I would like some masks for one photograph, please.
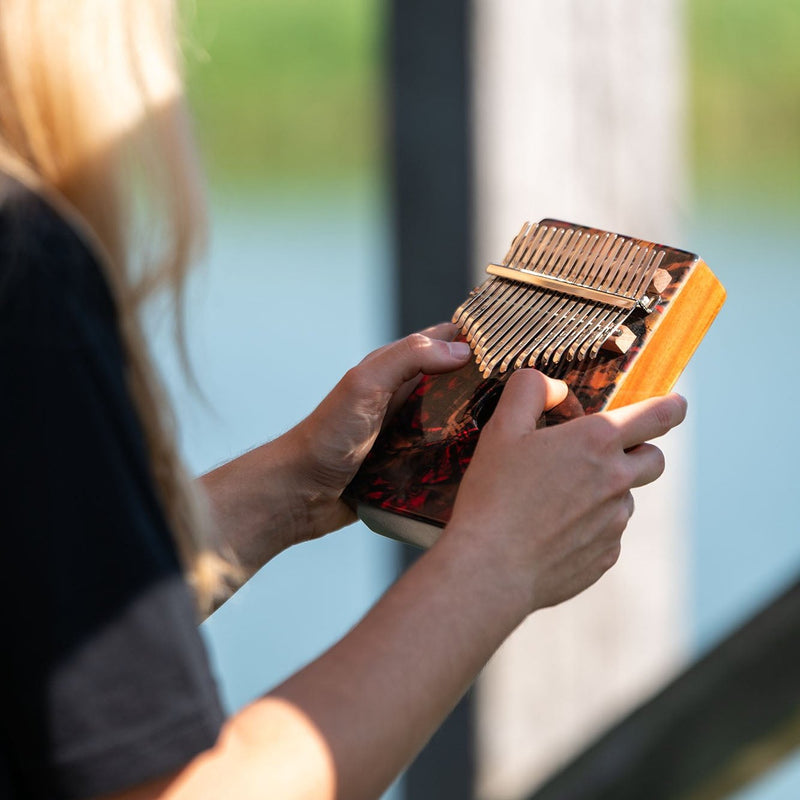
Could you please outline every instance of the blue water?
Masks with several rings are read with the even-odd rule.
[[[726,306],[693,360],[694,471],[695,475],[691,537],[692,557],[692,623],[696,649],[703,650],[800,575],[800,414],[796,413],[800,383],[797,299],[800,294],[800,257],[797,222],[790,217],[777,218],[756,212],[748,214],[736,206],[702,215],[691,236],[691,248],[700,252],[728,289]],[[800,795],[800,751],[750,786],[732,796],[732,800],[796,800]]]
[[[800,519],[797,508],[800,449],[800,416],[797,412],[800,371],[797,299],[800,294],[800,255],[797,245],[796,223],[792,220],[752,216],[736,209],[726,212],[720,208],[714,215],[706,215],[691,236],[691,247],[702,254],[729,290],[726,305],[697,353],[692,365],[694,395],[691,399],[695,438],[692,549],[693,622],[697,646],[705,647],[754,608],[765,601],[800,573]]]
[[[178,410],[184,451],[191,467],[198,473],[286,430],[307,413],[350,365],[390,336],[392,325],[386,213],[378,193],[364,190],[299,202],[274,198],[217,199],[211,251],[206,267],[193,277],[188,296],[187,341],[204,401],[185,384],[165,325],[158,332],[158,353]],[[682,244],[702,255],[729,290],[726,306],[693,360],[688,381],[694,438],[691,550],[692,632],[695,651],[701,652],[796,576],[800,567],[800,529],[796,513],[800,419],[793,406],[800,384],[797,367],[796,297],[800,296],[800,269],[793,220],[755,219],[740,210],[705,211]],[[204,626],[226,705],[234,710],[286,677],[342,635],[378,597],[396,574],[395,546],[359,525],[280,555]],[[739,795],[737,800],[778,800],[799,795],[800,758]]]

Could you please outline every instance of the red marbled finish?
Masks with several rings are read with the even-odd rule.
[[[479,436],[478,420],[485,421],[486,406],[496,399],[511,371],[483,378],[473,361],[458,371],[445,375],[425,377],[403,407],[383,432],[345,493],[350,502],[370,505],[442,527],[450,518],[461,478],[470,462]],[[651,313],[626,323],[638,336],[628,354],[614,356],[603,352],[595,359],[541,368],[545,373],[566,381],[570,389],[569,397],[559,407],[544,415],[539,424],[556,424],[585,413],[594,413],[605,408],[620,378],[630,367],[647,342],[650,333],[698,259],[693,254],[655,244],[666,253],[660,267],[669,271],[672,279],[659,304]],[[569,225],[547,220],[546,225]]]

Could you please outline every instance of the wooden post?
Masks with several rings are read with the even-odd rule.
[[[390,140],[395,279],[399,297],[397,335],[403,335],[449,318],[471,287],[472,240],[472,162],[470,112],[468,0],[392,0],[390,21],[390,77],[391,89]],[[404,795],[411,800],[468,800],[474,795],[473,706],[471,694],[460,703],[404,776]],[[407,566],[417,555],[411,548],[403,549],[403,562]]]
[[[474,121],[476,180],[476,281],[487,263],[500,258],[523,221],[554,217],[680,246],[679,223],[683,193],[682,27],[676,0],[593,0],[475,0],[473,29]],[[685,542],[690,486],[683,429],[666,440],[668,471],[658,484],[636,494],[637,512],[624,537],[622,561],[595,587],[561,607],[536,614],[515,633],[485,671],[478,690],[478,755],[480,796],[492,800],[521,797],[631,705],[647,696],[675,670],[685,655]]]

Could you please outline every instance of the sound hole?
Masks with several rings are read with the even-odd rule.
[[[498,403],[506,381],[497,383],[487,391],[483,395],[474,405],[472,411],[472,416],[475,423],[479,430],[482,429],[492,416]]]

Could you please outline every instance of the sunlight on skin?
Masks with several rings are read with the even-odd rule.
[[[122,796],[129,800],[179,800],[201,797],[218,798],[233,797],[239,800],[262,800],[267,797],[290,797],[294,800],[334,800],[337,795],[337,769],[330,749],[320,730],[298,706],[277,697],[266,697],[249,706],[237,715],[235,728],[229,724],[224,727],[215,747],[200,756],[180,772],[143,785],[133,794],[109,795],[106,800]],[[260,785],[257,776],[268,778],[269,786]]]

